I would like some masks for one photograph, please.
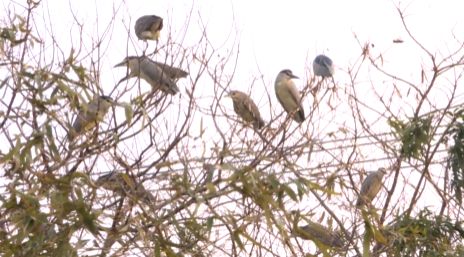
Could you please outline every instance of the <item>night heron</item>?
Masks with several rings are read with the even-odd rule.
[[[287,69],[283,69],[278,75],[275,81],[275,90],[277,98],[280,103],[283,107],[286,112],[291,115],[294,120],[299,123],[303,122],[305,118],[304,110],[301,103],[301,96],[295,85],[295,83],[291,80],[294,78],[298,78],[297,76],[293,75],[292,71]]]
[[[146,15],[137,19],[134,27],[136,36],[141,40],[154,40],[158,41],[160,34],[160,32],[163,27],[163,20],[162,18],[155,15]]]
[[[232,90],[227,96],[231,98],[233,102],[233,107],[236,113],[245,121],[253,124],[254,129],[260,129],[266,124],[263,120],[260,115],[259,109],[250,97],[246,94],[240,91]]]
[[[386,169],[384,168],[379,168],[377,172],[373,172],[367,176],[365,180],[363,181],[356,205],[358,207],[360,207],[367,204],[367,203],[371,203],[373,199],[374,199],[382,187],[383,183],[382,184],[383,177],[386,173]]]
[[[303,239],[308,240],[312,240],[317,244],[321,243],[327,247],[331,247],[340,248],[344,246],[344,242],[339,232],[330,231],[329,229],[317,223],[308,220],[308,224],[304,226],[300,226],[296,228],[293,234]]]
[[[176,84],[176,80],[183,77],[187,77],[188,73],[178,68],[170,66],[166,64],[158,62],[153,61],[145,56],[128,56],[120,63],[115,66],[116,67],[126,66],[129,70],[128,74],[117,83],[119,84],[123,81],[134,77],[138,77],[143,79],[152,86],[153,90],[160,90],[167,93],[174,95],[180,91]]]
[[[315,75],[318,76],[325,77],[329,77],[333,76],[334,72],[334,69],[332,60],[328,57],[324,55],[319,55],[314,59],[313,64],[313,70]]]
[[[126,174],[113,171],[104,175],[100,176],[97,180],[95,184],[99,187],[112,191],[119,195],[129,196],[143,201],[147,204],[154,204],[156,201],[154,196],[148,191],[145,188],[142,183],[137,183],[134,178]]]
[[[101,95],[103,96],[94,97],[91,101],[87,103],[82,105],[78,114],[73,123],[72,127],[68,133],[68,138],[71,142],[77,136],[90,130],[96,126],[98,122],[102,121],[104,117],[113,103],[112,97]]]

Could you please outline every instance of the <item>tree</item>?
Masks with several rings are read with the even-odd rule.
[[[464,62],[463,42],[456,38],[449,54],[428,48],[414,36],[403,9],[397,11],[407,37],[393,40],[392,48],[405,42],[420,51],[422,76],[416,81],[391,73],[386,64],[388,54],[357,37],[360,51],[358,59],[346,69],[346,74],[324,79],[315,78],[308,67],[308,82],[301,86],[306,118],[302,124],[295,123],[277,103],[271,89],[260,99],[254,90],[273,87],[263,79],[253,78],[248,93],[264,114],[266,126],[258,130],[234,113],[231,100],[224,97],[237,86],[233,84],[240,55],[238,40],[233,35],[219,47],[210,37],[207,23],[199,24],[198,42],[191,46],[183,41],[193,25],[187,22],[195,15],[192,10],[183,27],[169,30],[168,19],[158,43],[137,41],[132,29],[135,18],[121,21],[122,11],[118,6],[108,20],[103,12],[93,25],[97,32],[88,34],[89,23],[83,21],[71,6],[73,32],[67,45],[51,23],[40,26],[50,10],[45,2],[28,1],[25,6],[15,3],[9,4],[0,29],[0,90],[2,94],[0,120],[0,157],[2,168],[0,190],[0,253],[4,256],[314,256],[459,256],[464,253],[462,219],[462,192],[464,184],[463,127],[463,111],[460,96]],[[178,81],[181,92],[173,96],[152,90],[142,79],[131,79],[119,84],[103,83],[112,66],[134,51],[166,64],[188,70],[189,76]],[[66,137],[74,118],[95,95],[111,95],[116,102],[103,120],[93,129],[71,141]],[[357,210],[355,205],[366,171],[374,171],[381,167],[387,168],[383,187],[372,203]],[[115,50],[122,29],[126,29],[127,41],[125,53]],[[306,234],[298,228],[310,224],[314,229]]]

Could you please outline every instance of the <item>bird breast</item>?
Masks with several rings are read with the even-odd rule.
[[[292,81],[287,81],[285,82],[281,82],[277,83],[275,89],[278,96],[282,103],[282,104],[287,111],[292,111],[298,108],[298,102],[296,102],[300,99],[296,99],[294,98],[299,96],[297,95],[293,96],[292,90],[294,86]]]

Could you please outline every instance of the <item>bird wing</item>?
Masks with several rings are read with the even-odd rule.
[[[243,100],[244,107],[245,107],[252,118],[252,122],[253,122],[255,127],[259,129],[263,127],[264,126],[264,122],[261,117],[260,114],[259,110],[257,106],[253,101],[251,98],[246,95],[244,95]]]
[[[140,68],[141,72],[140,73],[143,78],[150,84],[155,88],[158,88],[164,91],[174,95],[175,93],[179,92],[179,89],[173,80],[170,79],[167,73],[162,70],[160,66],[148,59],[145,59],[141,62],[149,62],[145,64],[141,63]]]
[[[301,234],[302,238],[315,241],[318,241],[322,243],[327,246],[334,247],[340,247],[341,241],[337,236],[337,234],[331,231],[327,228],[317,223],[310,221],[309,221],[308,225],[299,228],[301,229],[303,233]]]
[[[176,79],[185,77],[189,74],[187,72],[179,68],[174,67],[164,63],[158,62],[152,62],[155,64],[160,67],[163,72],[169,77],[172,79]]]
[[[149,15],[151,16],[143,16],[136,20],[135,28],[135,32],[139,39],[140,38],[144,38],[143,33],[147,31],[151,31],[156,30],[156,29],[161,30],[163,25],[162,22],[162,18],[159,17],[154,15]]]
[[[320,64],[325,67],[329,69],[332,65],[332,63],[331,59],[330,59],[327,57],[321,57],[320,60]]]
[[[379,174],[379,172],[375,172],[368,175],[362,184],[360,192],[360,195],[356,204],[358,206],[365,204],[367,202],[371,202],[375,197],[380,190],[382,185],[382,183],[383,173]]]
[[[382,186],[382,182],[383,174],[379,173],[381,172],[377,172],[373,174],[372,173],[371,181],[371,185],[368,191],[367,196],[370,202],[371,201],[372,201],[378,193],[380,190]]]
[[[90,130],[94,125],[95,127],[95,122],[96,118],[97,106],[95,102],[91,102],[91,103],[83,105],[81,109],[77,115],[73,123],[71,132],[70,130],[67,137],[71,140],[72,140],[78,135],[85,131]]]
[[[298,107],[298,110],[294,117],[295,120],[299,122],[301,122],[303,121],[305,116],[301,101],[301,96],[297,89],[295,85],[291,80],[290,82],[292,83],[288,83],[287,87],[288,87],[290,94],[293,100]]]

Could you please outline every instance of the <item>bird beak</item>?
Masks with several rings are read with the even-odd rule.
[[[115,65],[114,67],[119,67],[126,66],[127,65],[127,61],[126,60],[122,61],[122,62]]]
[[[299,79],[299,77],[295,75],[293,75],[292,73],[291,78],[298,79]]]

